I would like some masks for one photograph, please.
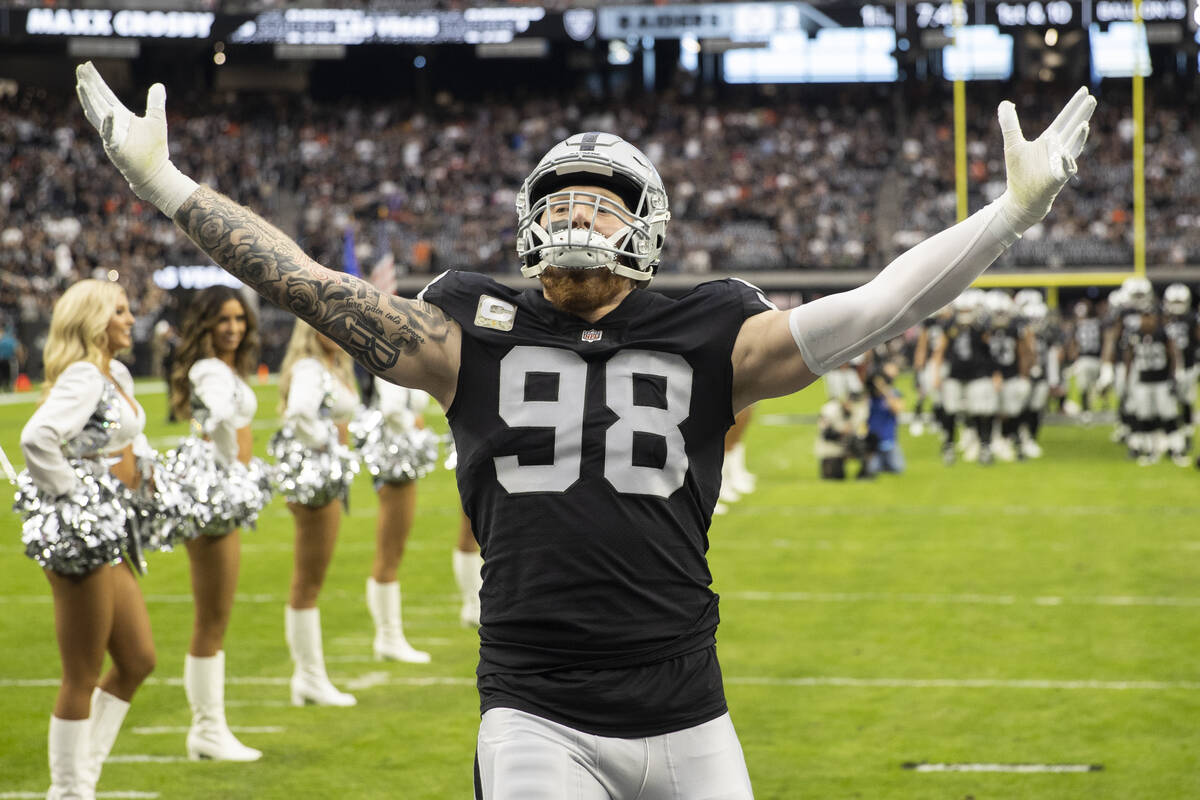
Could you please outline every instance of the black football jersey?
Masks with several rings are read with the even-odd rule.
[[[1101,319],[1094,317],[1086,317],[1076,320],[1073,333],[1079,356],[1084,357],[1100,357],[1103,346],[1103,336]]]
[[[1197,327],[1200,323],[1194,313],[1167,316],[1165,324],[1167,334],[1175,343],[1183,360],[1183,366],[1188,369],[1195,365],[1197,358],[1197,353],[1200,348],[1200,336],[1197,336]]]
[[[1020,332],[1016,321],[1009,324],[992,328],[989,333],[988,346],[993,364],[1004,380],[1017,377],[1019,373],[1019,354]]]
[[[1131,336],[1130,343],[1132,350],[1132,367],[1141,383],[1151,383],[1164,382],[1170,379],[1170,370],[1169,339],[1163,326],[1157,326],[1151,333],[1136,333]]]
[[[719,607],[706,560],[707,532],[720,487],[725,432],[733,423],[731,352],[743,320],[772,307],[755,287],[736,279],[705,283],[676,300],[639,288],[596,324],[555,308],[536,288],[518,292],[479,274],[451,271],[427,285],[420,297],[449,314],[462,328],[461,364],[455,398],[446,413],[458,452],[457,483],[484,557],[478,676],[482,707],[515,706],[600,735],[650,735],[695,724],[723,713],[724,699],[713,654]],[[670,663],[673,670],[690,656],[704,678],[693,689],[675,685],[666,691],[651,667]],[[596,691],[578,688],[583,677],[594,688],[613,675],[621,678],[599,704]]]
[[[1035,381],[1043,381],[1048,379],[1049,358],[1052,350],[1056,348],[1061,348],[1064,337],[1062,330],[1055,325],[1041,324],[1035,328],[1035,334],[1032,338],[1033,353],[1030,369],[1030,378]]]
[[[946,359],[949,363],[949,377],[956,380],[967,381],[991,375],[993,364],[986,337],[981,329],[975,325],[966,325],[955,322],[948,327],[946,334],[948,341],[946,351]]]

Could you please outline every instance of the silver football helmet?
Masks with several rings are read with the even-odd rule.
[[[985,296],[985,308],[992,324],[997,327],[1003,327],[1009,324],[1016,314],[1017,307],[1012,297],[1002,289],[993,289],[988,291]]]
[[[1143,277],[1131,277],[1124,280],[1121,287],[1124,293],[1127,307],[1131,310],[1141,313],[1151,313],[1155,306],[1155,299],[1153,287],[1150,281]]]
[[[592,132],[574,135],[554,146],[524,181],[517,195],[517,253],[522,262],[521,273],[527,277],[537,277],[548,265],[568,269],[608,268],[613,273],[639,281],[649,281],[657,270],[664,241],[666,225],[670,218],[667,194],[657,170],[640,150],[612,133]],[[596,231],[594,223],[601,213],[614,214],[622,226],[607,237]],[[579,186],[595,186],[610,190],[621,198],[625,208],[619,208],[608,198],[591,192],[568,189]],[[565,220],[550,221],[551,198],[555,207],[566,206]],[[573,221],[581,213],[593,224],[576,226]]]
[[[1180,283],[1172,283],[1164,289],[1163,302],[1164,310],[1171,315],[1182,315],[1191,310],[1191,292],[1187,285]]]
[[[970,286],[962,292],[953,302],[956,320],[961,324],[967,325],[974,324],[978,319],[984,309],[986,294],[984,290]]]
[[[1014,302],[1018,309],[1022,310],[1027,306],[1045,302],[1041,290],[1031,288],[1025,288],[1017,291],[1014,297]]]

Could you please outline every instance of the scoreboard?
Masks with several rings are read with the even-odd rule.
[[[1094,23],[1105,26],[1109,23],[1134,21],[1134,3],[1126,0],[1029,0],[1025,2],[996,2],[992,0],[966,0],[959,7],[958,20],[953,2],[898,1],[886,3],[718,3],[647,6],[604,6],[597,11],[599,38],[620,38],[632,36],[673,37],[688,35],[749,40],[769,34],[785,34],[801,30],[811,33],[822,27],[892,27],[899,35],[960,25],[994,25],[1003,29],[1087,27]],[[1199,0],[1143,0],[1140,8],[1142,21],[1181,24],[1190,19],[1193,26],[1200,20]]]

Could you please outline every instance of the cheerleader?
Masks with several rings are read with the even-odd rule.
[[[52,590],[62,677],[49,727],[49,764],[52,782],[47,798],[93,797],[103,762],[113,746],[133,696],[156,665],[149,614],[132,569],[142,570],[140,552],[145,543],[138,535],[130,494],[142,481],[134,450],[135,442],[144,445],[145,412],[135,399],[131,375],[114,354],[131,346],[132,316],[124,290],[115,283],[88,279],[71,286],[56,302],[44,351],[46,383],[41,404],[22,430],[20,442],[28,469],[19,477],[15,509],[22,514],[25,552],[42,566]],[[100,678],[106,651],[112,659],[112,667]]]
[[[421,414],[430,397],[423,391],[404,388],[376,377],[374,384],[378,407],[363,414],[352,426],[363,460],[372,475],[379,502],[376,530],[376,547],[371,576],[367,578],[366,592],[367,605],[375,626],[373,649],[376,660],[390,659],[411,663],[429,663],[430,655],[411,646],[404,636],[401,612],[401,595],[398,572],[415,515],[416,480],[428,474],[436,465],[440,437],[425,428]]]
[[[482,584],[482,570],[483,562],[471,523],[465,512],[461,512],[457,543],[452,555],[452,566],[461,601],[459,620],[464,627],[479,628],[481,609],[479,595]]]
[[[295,668],[290,684],[292,705],[352,706],[357,702],[354,696],[336,689],[328,677],[324,664],[320,618],[317,602],[337,539],[343,505],[359,465],[356,457],[346,444],[349,422],[360,405],[351,359],[333,341],[297,319],[281,369],[279,389],[283,407],[283,427],[272,439],[269,450],[276,461],[277,486],[286,499],[295,524],[294,568],[285,618],[285,636]]]
[[[464,511],[460,510],[460,522],[456,545],[452,555],[452,566],[461,601],[459,620],[464,627],[479,628],[481,608],[479,595],[482,585],[482,571],[483,563],[480,548],[475,537],[471,521]],[[455,470],[457,466],[457,452],[452,438],[448,437],[449,452],[444,463],[445,468]]]
[[[189,486],[195,503],[189,511],[199,520],[193,535],[186,541],[194,602],[194,626],[184,669],[184,686],[193,717],[186,741],[188,758],[255,762],[263,753],[239,742],[227,725],[224,704],[225,668],[224,638],[231,616],[240,563],[240,526],[252,526],[270,496],[263,461],[252,458],[251,422],[257,409],[256,395],[244,379],[257,364],[258,342],[256,318],[236,290],[221,285],[199,291],[189,307],[172,371],[170,388],[172,408],[178,419],[193,419],[193,432],[169,457],[171,469]]]

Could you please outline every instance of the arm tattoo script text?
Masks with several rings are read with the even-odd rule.
[[[444,343],[449,333],[449,318],[438,308],[421,301],[412,301],[384,294],[362,279],[322,267],[307,256],[289,237],[251,211],[203,185],[178,210],[173,221],[218,264],[273,303],[287,309],[341,345],[353,358],[373,373],[382,374],[394,368],[402,357],[416,357],[427,343]]]

